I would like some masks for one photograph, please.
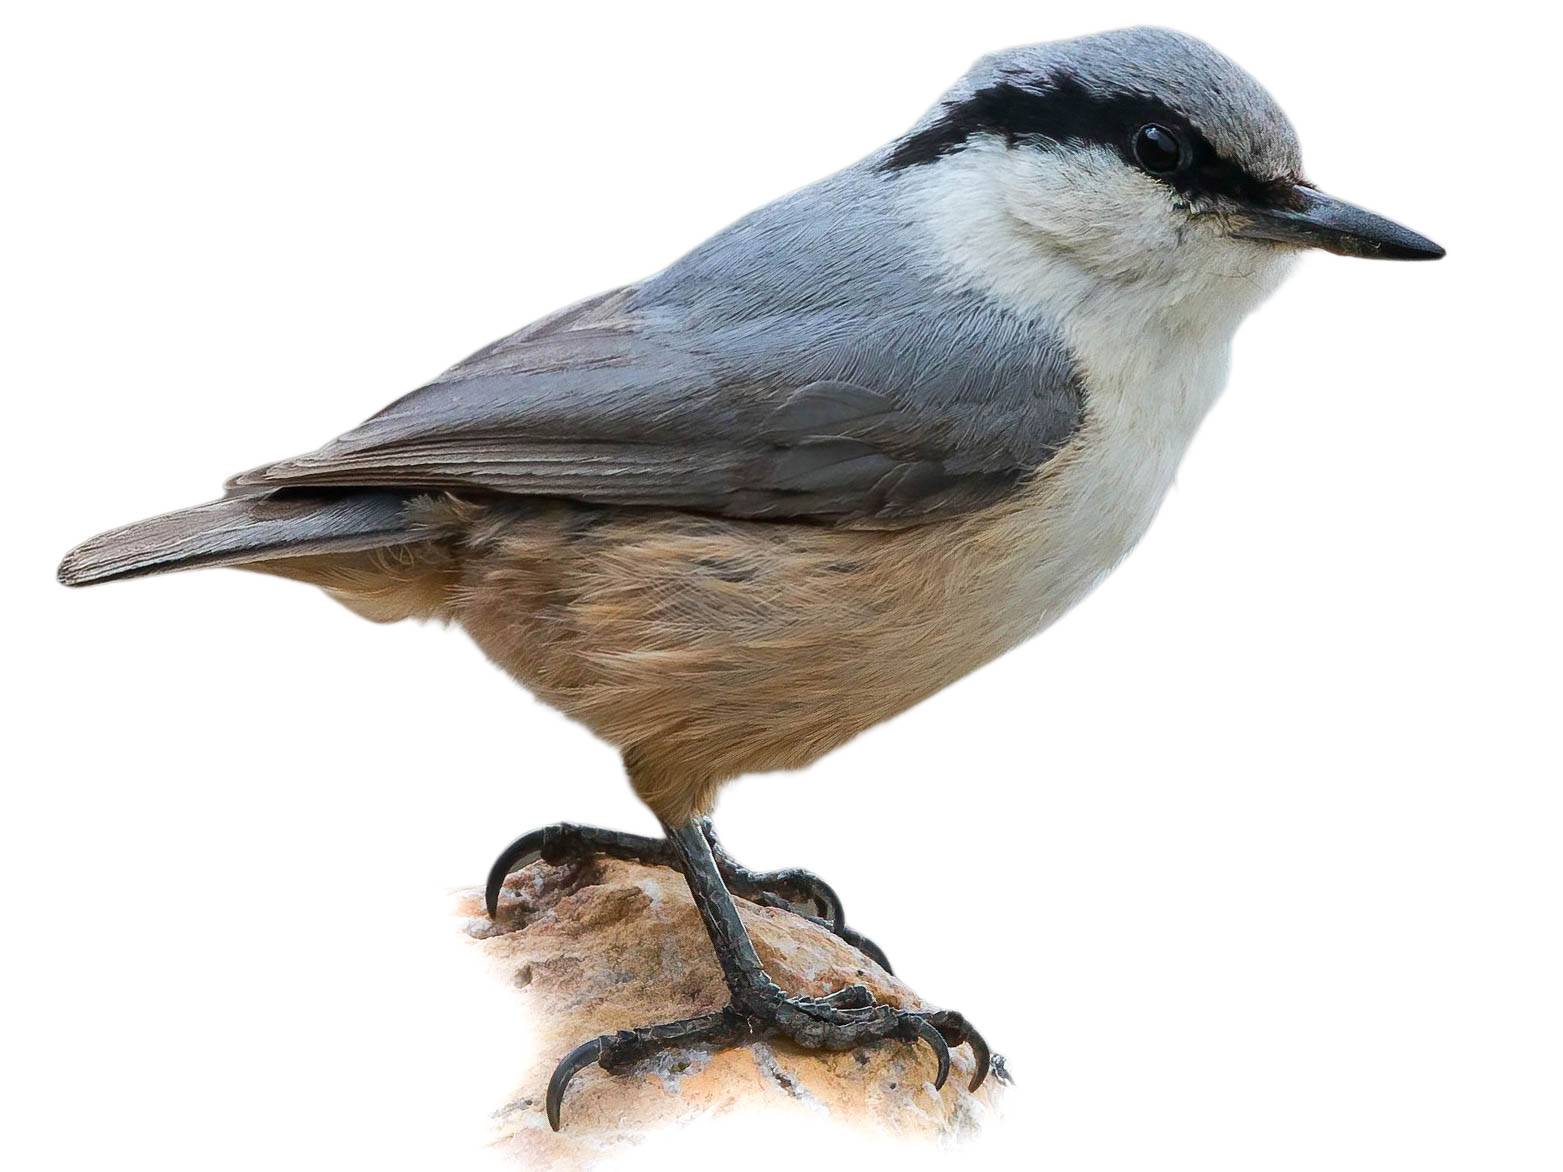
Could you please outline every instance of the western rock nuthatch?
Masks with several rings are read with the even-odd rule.
[[[703,1017],[591,1040],[560,1063],[545,1104],[554,1126],[569,1078],[593,1060],[612,1071],[669,1046],[726,1046],[769,1035],[836,1050],[886,1038],[928,1041],[946,1075],[950,1045],[971,1044],[979,1083],[990,1067],[983,1039],[956,1013],[897,1011],[854,986],[826,998],[788,997],[767,975],[736,914],[732,893],[814,914],[879,962],[883,953],[844,925],[836,896],[808,872],[749,873],[722,853],[706,821],[719,786],[742,772],[801,767],[868,727],[893,716],[1044,628],[1100,582],[1148,528],[1194,433],[1223,386],[1232,333],[1307,247],[1365,258],[1433,259],[1443,250],[1410,230],[1321,193],[1304,176],[1293,127],[1257,82],[1202,42],[1165,30],[1135,29],[1001,52],[981,60],[904,136],[832,176],[747,216],[656,275],[565,309],[485,348],[321,449],[236,476],[221,500],[105,533],[69,553],[59,575],[70,586],[200,566],[236,566],[309,582],[375,621],[437,616],[458,622],[515,679],[622,750],[631,783],[667,829],[661,840],[560,825],[523,837],[495,863],[488,894],[494,911],[506,873],[530,861],[601,853],[675,865],[685,874],[727,977],[732,1001]]]

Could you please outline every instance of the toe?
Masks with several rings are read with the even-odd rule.
[[[872,1007],[875,1003],[873,995],[864,985],[852,984],[819,999],[819,1003],[841,1009],[862,1009]]]

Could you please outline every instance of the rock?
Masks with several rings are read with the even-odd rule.
[[[546,1085],[556,1061],[575,1046],[600,1034],[713,1011],[728,1001],[722,976],[681,875],[664,868],[603,860],[559,866],[535,863],[508,880],[496,924],[487,920],[477,891],[462,896],[468,931],[524,1002],[537,1029],[538,1050],[511,1101],[497,1113],[498,1145],[514,1153],[528,1169],[581,1167],[657,1128],[753,1107],[810,1112],[912,1138],[950,1139],[971,1133],[993,1107],[998,1079],[990,1078],[975,1095],[966,1090],[974,1065],[968,1047],[953,1049],[951,1076],[940,1093],[932,1088],[936,1062],[927,1045],[885,1041],[855,1052],[821,1054],[778,1041],[715,1053],[671,1052],[618,1076],[592,1065],[577,1075],[564,1099],[562,1132],[552,1133],[542,1111]],[[740,912],[769,973],[790,993],[824,994],[857,982],[886,1002],[907,1009],[931,1008],[905,985],[825,929],[789,912],[738,901]]]

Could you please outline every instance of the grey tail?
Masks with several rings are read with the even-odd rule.
[[[93,537],[69,552],[58,568],[58,579],[67,586],[79,586],[117,579],[200,567],[237,565],[320,553],[344,553],[424,541],[440,536],[418,520],[415,495],[379,491],[289,493],[264,496],[236,496],[137,522]]]

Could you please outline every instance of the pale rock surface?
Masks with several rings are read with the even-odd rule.
[[[953,1049],[951,1076],[941,1092],[934,1092],[935,1060],[927,1045],[885,1041],[852,1053],[817,1053],[779,1042],[709,1054],[692,1050],[669,1053],[616,1077],[592,1065],[577,1075],[563,1101],[563,1131],[552,1133],[542,1111],[546,1082],[559,1057],[596,1035],[713,1011],[727,1002],[722,976],[681,875],[664,868],[604,860],[558,867],[538,862],[508,880],[496,924],[487,920],[478,891],[462,896],[467,929],[505,979],[518,990],[536,1030],[537,1052],[509,1103],[496,1112],[497,1143],[527,1168],[581,1168],[659,1128],[722,1113],[759,1107],[812,1113],[914,1139],[951,1140],[972,1133],[993,1106],[998,1080],[990,1077],[974,1096],[966,1090],[974,1064],[967,1046]],[[905,985],[829,932],[791,913],[738,901],[740,911],[769,973],[790,993],[826,994],[856,982],[885,1002],[908,1009],[930,1008]]]

